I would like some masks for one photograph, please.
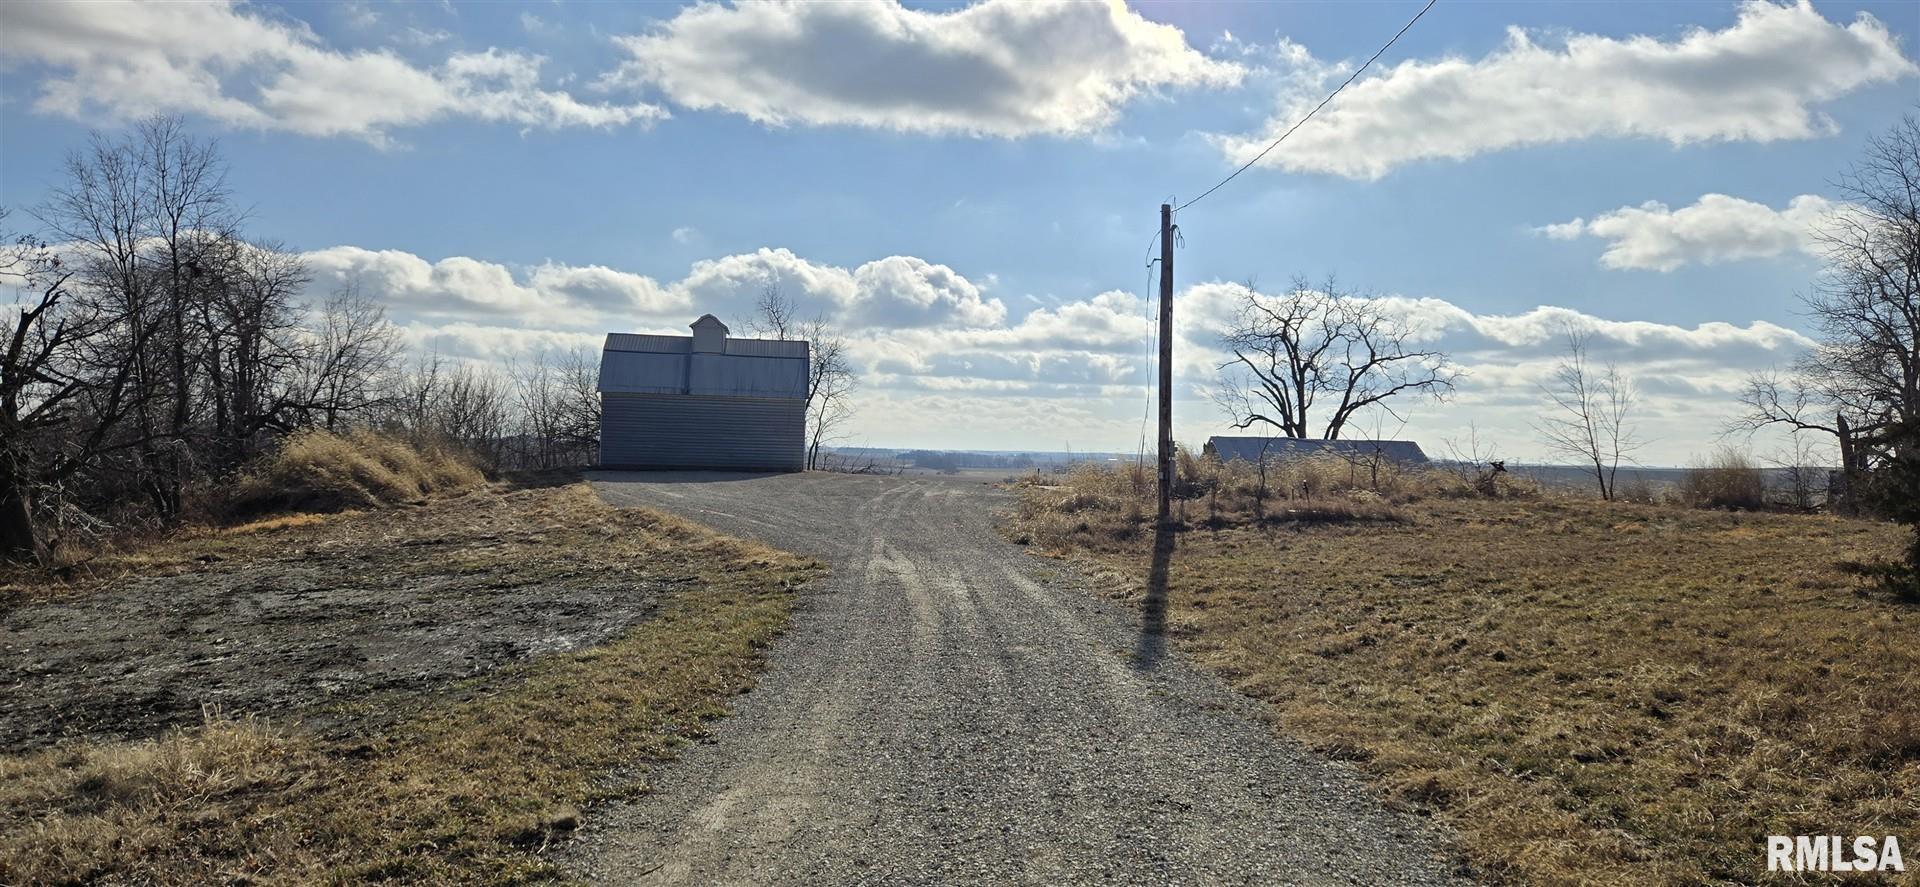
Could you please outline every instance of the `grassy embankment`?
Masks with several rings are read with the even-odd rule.
[[[542,881],[556,876],[540,851],[577,825],[582,806],[644,790],[646,761],[664,759],[753,683],[763,648],[785,627],[795,587],[817,570],[816,565],[651,512],[610,509],[582,484],[520,490],[482,486],[478,475],[374,447],[310,440],[308,454],[276,469],[338,481],[321,487],[283,475],[274,498],[314,501],[329,490],[348,506],[387,501],[380,485],[417,496],[439,490],[457,495],[419,505],[398,521],[390,511],[284,515],[237,526],[199,530],[176,540],[101,557],[88,568],[96,578],[57,592],[72,595],[125,572],[190,571],[291,550],[430,550],[421,568],[495,581],[629,581],[666,587],[654,616],[609,644],[500,669],[429,698],[387,701],[406,707],[406,717],[356,741],[325,740],[281,720],[210,716],[204,726],[145,741],[72,743],[0,759],[0,883],[356,882],[377,879],[462,883]]]
[[[1879,590],[1858,569],[1896,556],[1902,535],[1888,525],[1820,516],[1738,513],[1542,497],[1528,488],[1480,488],[1448,474],[1388,474],[1374,494],[1347,466],[1297,466],[1269,479],[1268,521],[1253,519],[1251,472],[1205,468],[1165,567],[1165,627],[1187,654],[1270,706],[1278,729],[1375,775],[1391,799],[1435,815],[1459,835],[1465,853],[1484,876],[1508,882],[1648,884],[1765,881],[1764,835],[1818,834],[1920,836],[1920,610]],[[1140,601],[1154,556],[1150,477],[1091,471],[1025,489],[1022,508],[1007,526],[1014,538],[1086,563],[1116,595]]]

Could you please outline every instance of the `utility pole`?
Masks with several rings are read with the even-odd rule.
[[[1158,461],[1157,518],[1163,525],[1170,520],[1170,495],[1175,476],[1175,455],[1172,431],[1173,251],[1172,206],[1161,204],[1161,243],[1159,292]]]

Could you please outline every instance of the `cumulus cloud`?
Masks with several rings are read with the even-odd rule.
[[[1744,372],[1782,363],[1814,343],[1804,334],[1769,322],[1755,321],[1742,326],[1724,322],[1708,322],[1690,326],[1644,321],[1606,319],[1563,307],[1543,306],[1517,314],[1476,314],[1444,300],[1428,298],[1386,297],[1382,300],[1401,313],[1420,337],[1468,359],[1496,359],[1511,362],[1557,359],[1563,350],[1565,333],[1571,326],[1591,333],[1590,351],[1598,357],[1646,367],[1681,364]]]
[[[685,311],[689,304],[685,292],[661,286],[648,277],[593,265],[575,266],[546,262],[518,276],[507,265],[458,256],[431,261],[403,251],[340,246],[303,253],[318,293],[350,286],[380,301],[394,311],[411,317],[450,318],[520,316],[559,326],[599,323],[610,317],[652,316]]]
[[[318,293],[352,286],[413,317],[444,318],[524,316],[557,326],[605,325],[626,330],[664,322],[670,330],[692,313],[712,312],[725,318],[741,318],[750,313],[755,299],[769,287],[777,287],[806,311],[828,313],[842,327],[853,330],[917,328],[970,329],[996,326],[1006,318],[1004,303],[983,297],[981,287],[950,267],[907,256],[889,256],[851,269],[808,261],[785,249],[768,249],[696,262],[683,279],[669,283],[599,265],[573,265],[549,261],[522,268],[460,256],[430,260],[402,251],[339,246],[304,253]]]
[[[1168,87],[1224,86],[1238,82],[1242,72],[1238,65],[1214,60],[1190,47],[1178,28],[1148,21],[1116,0],[1100,3],[989,0],[951,12],[914,11],[891,1],[876,3],[790,3],[690,6],[651,32],[617,39],[632,58],[601,82],[607,87],[651,85],[685,107],[730,111],[767,125],[845,125],[902,131],[1018,137],[1039,134],[1083,134],[1106,127],[1124,104],[1145,92]]]
[[[607,330],[684,334],[692,317],[709,311],[730,322],[744,320],[762,289],[773,284],[844,333],[863,382],[856,429],[876,443],[1008,449],[1074,441],[1078,445],[1132,447],[1153,373],[1149,301],[1120,290],[1033,308],[1017,318],[955,269],[915,257],[887,257],[850,268],[810,260],[780,248],[696,261],[679,280],[667,281],[603,266],[549,262],[519,267],[462,256],[431,261],[405,252],[336,247],[305,254],[315,273],[316,295],[348,283],[387,305],[411,344],[450,357],[488,361],[518,360],[539,352],[597,348]],[[1482,313],[1444,299],[1392,295],[1375,297],[1423,342],[1448,352],[1469,375],[1456,400],[1443,409],[1418,409],[1410,435],[1434,444],[1472,418],[1488,429],[1526,429],[1539,408],[1539,386],[1560,358],[1569,326],[1587,330],[1594,357],[1619,363],[1641,384],[1650,431],[1677,439],[1673,448],[1650,451],[1648,457],[1681,463],[1715,417],[1728,413],[1745,374],[1785,364],[1813,342],[1798,331],[1767,322],[1677,324],[1605,318],[1567,307],[1541,306],[1524,312]],[[1196,282],[1177,293],[1182,312],[1175,366],[1182,440],[1227,430],[1203,394],[1227,356],[1219,343],[1245,290],[1241,283]],[[1508,453],[1527,454],[1531,437],[1506,443]]]
[[[723,304],[743,304],[768,287],[779,287],[786,296],[812,305],[848,303],[855,296],[852,273],[843,268],[810,262],[785,249],[761,248],[755,252],[696,262],[680,286],[690,293],[695,303],[704,306]]]
[[[605,338],[603,333],[486,325],[465,322],[449,323],[430,323],[412,322],[398,325],[398,330],[406,346],[417,354],[431,354],[446,358],[497,363],[522,360],[541,354],[559,354],[583,351],[590,353],[598,352]]]
[[[890,328],[938,325],[968,327],[998,324],[1007,314],[1002,301],[983,297],[980,287],[948,267],[914,257],[890,256],[850,269],[811,262],[785,249],[761,249],[756,252],[697,262],[680,286],[698,305],[746,303],[770,286],[807,305],[834,308],[836,316],[855,328]]]
[[[984,327],[1000,323],[1006,316],[1005,306],[997,299],[983,299],[979,287],[947,266],[931,263],[915,257],[893,256],[864,264],[855,270],[853,297],[844,306],[854,323],[883,327],[910,327],[942,322],[959,327]]]
[[[634,315],[656,315],[674,311],[684,311],[692,305],[685,291],[663,287],[649,277],[597,265],[573,266],[548,261],[534,268],[529,275],[529,284],[536,292],[553,294],[565,302],[598,311],[611,316]]]
[[[1786,5],[1749,0],[1733,25],[1719,31],[1696,29],[1673,40],[1576,34],[1558,40],[1511,28],[1505,47],[1479,59],[1410,60],[1355,83],[1313,121],[1260,163],[1278,168],[1373,180],[1406,163],[1433,158],[1462,159],[1489,151],[1599,137],[1659,139],[1677,145],[1718,141],[1770,141],[1832,134],[1836,125],[1815,106],[1864,87],[1911,77],[1917,69],[1885,25],[1864,12],[1845,25],[1825,19],[1806,0]],[[1215,138],[1233,163],[1247,162],[1326,93],[1323,78],[1286,90],[1279,113],[1257,134]],[[1295,59],[1288,64],[1312,68],[1320,63]]]
[[[1598,356],[1644,363],[1668,360],[1706,360],[1740,369],[1766,367],[1813,344],[1803,333],[1759,320],[1743,326],[1722,322],[1710,322],[1689,326],[1646,321],[1606,319],[1566,307],[1543,306],[1515,314],[1478,313],[1444,299],[1398,295],[1369,297],[1401,320],[1415,342],[1434,345],[1455,355],[1495,355],[1510,361],[1557,357],[1563,349],[1565,332],[1570,326],[1592,333],[1591,351]],[[1192,285],[1177,296],[1182,307],[1185,337],[1193,346],[1213,346],[1232,323],[1236,306],[1245,298],[1246,286],[1240,283],[1208,282]]]
[[[36,111],[80,119],[137,117],[158,112],[196,114],[239,128],[288,131],[318,137],[346,136],[385,145],[392,130],[456,117],[531,127],[612,127],[661,119],[667,112],[652,104],[589,103],[541,86],[542,57],[503,49],[451,54],[437,64],[421,66],[387,50],[343,52],[329,48],[303,23],[276,18],[259,9],[234,3],[19,2],[0,8],[0,63],[40,68]]]
[[[1672,271],[1688,264],[1710,264],[1775,256],[1794,250],[1811,255],[1819,253],[1815,236],[1824,220],[1845,206],[1813,194],[1794,197],[1784,209],[1776,210],[1759,203],[1721,194],[1707,194],[1691,205],[1675,210],[1660,202],[1650,200],[1636,207],[1622,207],[1591,218],[1543,226],[1538,231],[1554,239],[1598,238],[1609,243],[1599,262],[1607,268]]]

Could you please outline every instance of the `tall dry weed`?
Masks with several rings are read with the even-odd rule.
[[[485,481],[484,475],[466,459],[446,448],[414,445],[404,440],[364,429],[341,434],[312,429],[289,436],[280,446],[238,479],[230,502],[235,514],[251,515],[274,511],[334,511],[420,501],[431,496],[472,489]]]

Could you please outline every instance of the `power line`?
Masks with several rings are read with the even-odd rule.
[[[1262,159],[1288,137],[1325,107],[1374,62],[1386,52],[1434,6],[1437,0],[1428,0],[1425,6],[1364,63],[1358,68],[1338,87],[1309,112],[1253,158],[1218,183],[1196,197],[1177,207],[1176,212],[1198,202],[1222,187]]]
[[[1158,231],[1146,252],[1144,264],[1146,271],[1145,297],[1143,301],[1146,310],[1145,323],[1147,333],[1145,338],[1146,350],[1145,366],[1150,379],[1153,375],[1157,341],[1157,330],[1154,320],[1156,306],[1155,301],[1153,273],[1156,260],[1151,253],[1158,242]],[[1145,431],[1149,421],[1154,400],[1150,392],[1144,402],[1136,464],[1144,465]]]

